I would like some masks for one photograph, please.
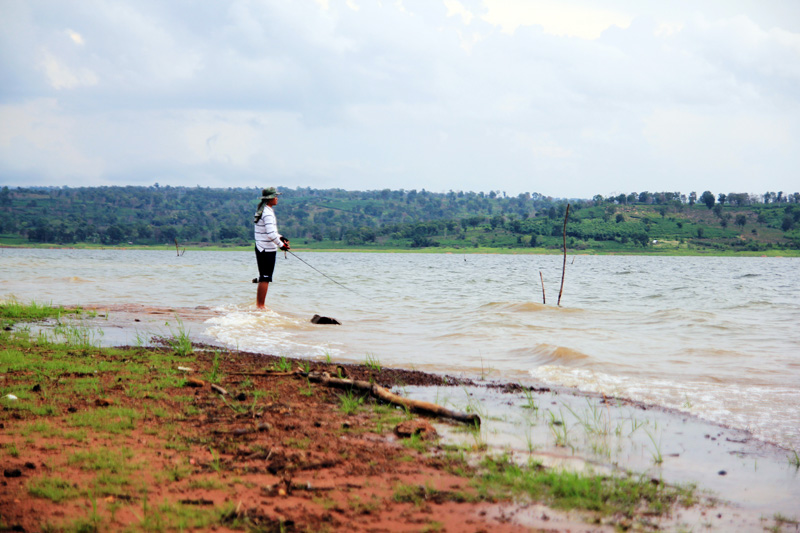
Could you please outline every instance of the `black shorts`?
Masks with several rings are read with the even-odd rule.
[[[255,251],[259,273],[258,282],[272,282],[272,277],[275,265],[277,252],[275,251],[259,251],[256,246]]]

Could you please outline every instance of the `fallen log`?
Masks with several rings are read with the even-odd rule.
[[[262,372],[231,372],[226,375],[239,376],[266,377],[277,377],[295,375],[299,372],[293,371],[288,372],[276,371],[266,371]]]
[[[376,384],[361,380],[334,378],[327,373],[311,372],[307,375],[310,381],[331,387],[346,389],[357,389],[369,393],[376,398],[384,402],[407,408],[413,412],[451,419],[479,427],[482,422],[477,414],[454,411],[433,403],[405,398],[393,393],[387,389]]]

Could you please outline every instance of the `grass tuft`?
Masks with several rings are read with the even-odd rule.
[[[357,412],[364,401],[364,397],[354,394],[352,390],[348,390],[345,394],[340,394],[338,395],[340,402],[340,411],[347,416]]]
[[[365,361],[365,366],[369,369],[375,371],[380,372],[382,367],[378,358],[372,354],[367,353]]]
[[[190,333],[188,329],[186,329],[181,319],[176,315],[177,328],[174,331],[167,321],[165,325],[169,327],[172,336],[167,341],[169,345],[174,351],[177,356],[186,356],[192,354],[194,350],[189,334]]]

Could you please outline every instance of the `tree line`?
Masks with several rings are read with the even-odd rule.
[[[341,189],[279,188],[282,194],[278,210],[281,232],[308,245],[386,246],[415,248],[433,246],[556,247],[560,245],[566,204],[571,204],[567,233],[573,248],[648,247],[657,239],[702,242],[713,246],[788,247],[798,247],[800,240],[800,193],[767,192],[762,195],[743,193],[717,193],[643,192],[578,199],[554,198],[533,192],[509,196],[503,191],[476,192],[454,191],[439,193],[423,190],[394,190],[348,191]],[[0,240],[7,243],[74,243],[158,245],[176,242],[216,245],[244,245],[252,242],[252,219],[261,189],[237,188],[170,187],[157,184],[149,186],[1,188],[0,193]]]

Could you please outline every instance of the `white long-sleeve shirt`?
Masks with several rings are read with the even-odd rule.
[[[255,224],[255,238],[256,246],[259,251],[275,251],[283,245],[280,239],[281,235],[278,232],[276,218],[274,212],[270,206],[265,206],[260,219]]]

